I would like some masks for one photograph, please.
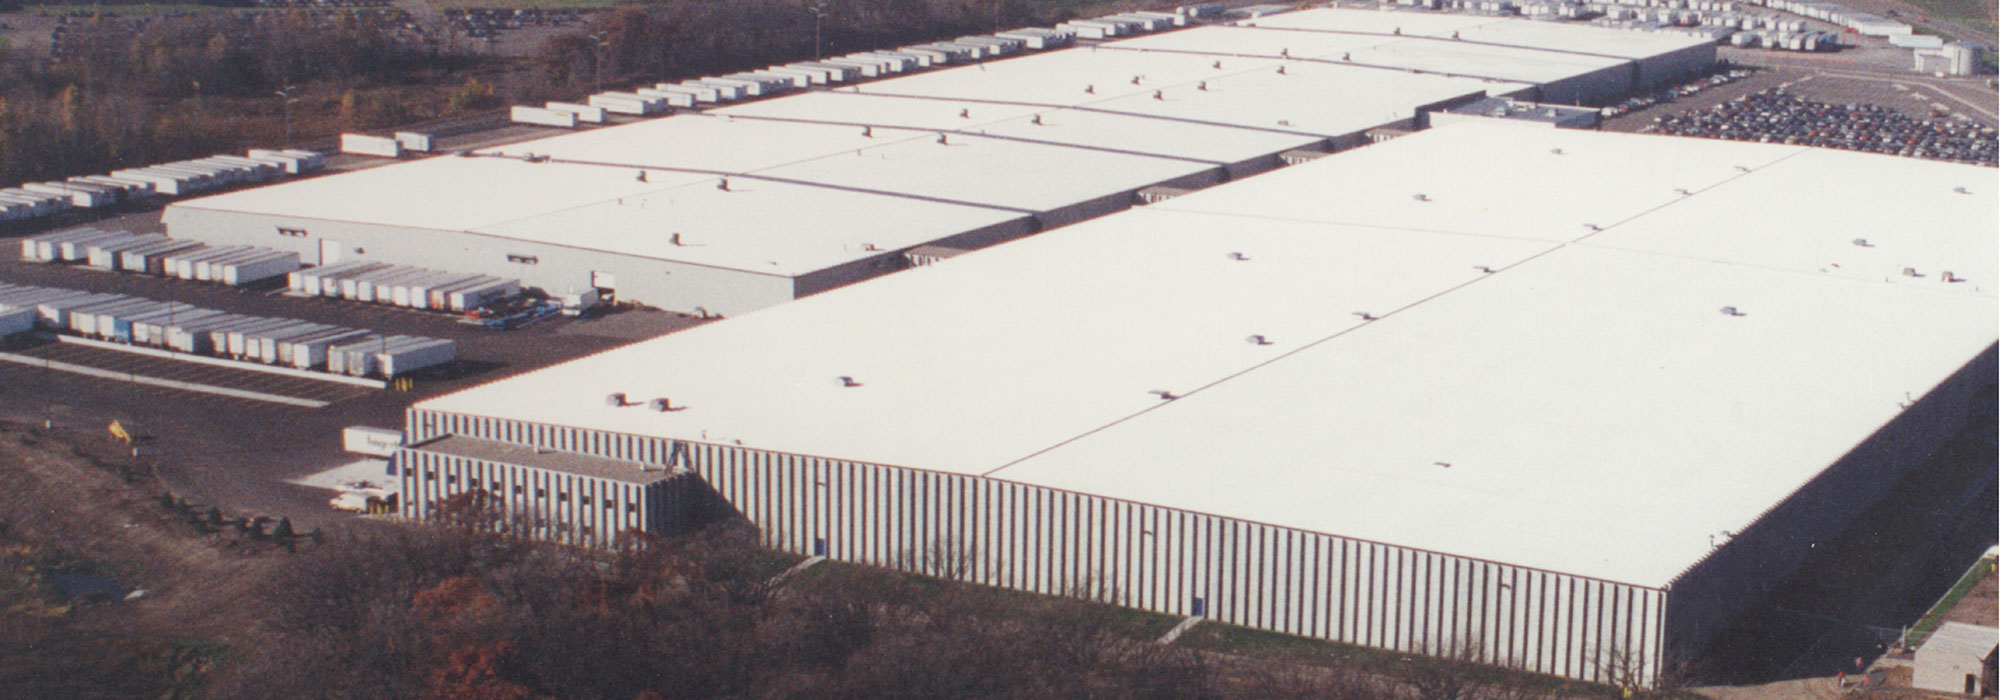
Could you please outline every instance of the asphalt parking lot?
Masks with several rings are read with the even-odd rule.
[[[359,459],[340,450],[340,428],[351,425],[401,427],[404,412],[413,402],[703,323],[700,319],[653,310],[627,309],[587,319],[552,317],[516,330],[493,331],[461,324],[451,315],[335,300],[287,297],[274,288],[242,290],[221,285],[18,261],[12,243],[21,232],[0,233],[0,281],[113,293],[180,302],[228,312],[298,319],[369,330],[452,339],[459,343],[459,362],[417,373],[412,391],[379,390],[270,375],[246,377],[238,370],[224,370],[103,350],[79,354],[80,346],[17,348],[11,351],[61,353],[63,361],[137,367],[175,379],[205,378],[226,386],[262,387],[334,400],[318,409],[178,391],[0,362],[0,419],[39,424],[46,419],[73,428],[99,430],[116,419],[138,437],[137,448],[156,463],[162,479],[191,500],[233,508],[245,513],[288,516],[306,526],[346,517],[325,507],[330,493],[285,482]],[[157,213],[134,212],[96,225],[157,223]]]

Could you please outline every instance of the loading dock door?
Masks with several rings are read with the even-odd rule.
[[[338,241],[322,239],[319,242],[319,258],[318,265],[327,265],[340,262],[342,246]]]

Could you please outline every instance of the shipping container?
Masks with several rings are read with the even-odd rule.
[[[241,286],[284,275],[298,269],[300,263],[298,254],[294,252],[266,250],[261,257],[222,264],[218,280],[232,286]]]
[[[102,317],[108,314],[115,314],[122,311],[130,311],[159,304],[151,300],[126,297],[117,300],[77,307],[70,310],[68,329],[82,335],[96,335],[99,327],[103,322]]]
[[[488,304],[515,296],[521,291],[517,280],[497,280],[493,282],[451,292],[448,299],[450,311],[460,312],[480,308]]]
[[[510,118],[515,123],[529,124],[567,128],[574,128],[577,123],[577,115],[570,112],[552,110],[528,106],[516,105],[511,108]]]
[[[693,107],[696,101],[693,95],[684,92],[664,90],[653,88],[636,88],[633,93],[643,96],[662,100],[670,107]]]
[[[341,151],[345,153],[398,158],[403,155],[403,145],[394,138],[360,134],[342,133],[340,143]]]
[[[326,334],[310,338],[296,339],[292,341],[289,352],[281,361],[290,366],[301,369],[312,369],[326,364],[329,348],[345,342],[349,342],[371,335],[367,330],[343,329],[343,331]]]
[[[547,102],[545,108],[552,111],[570,113],[576,115],[577,122],[598,123],[604,123],[607,118],[606,110],[602,108],[581,104],[558,102]]]
[[[218,354],[225,354],[230,357],[243,358],[247,355],[251,341],[260,334],[301,325],[308,322],[285,318],[268,318],[259,323],[241,327],[219,334],[216,350]]]
[[[717,90],[717,101],[722,102],[739,100],[748,96],[747,88],[741,84],[730,81],[720,81],[709,79],[683,81],[682,85],[697,86]]]
[[[452,310],[451,301],[453,293],[493,283],[503,281],[499,278],[483,275],[479,275],[465,281],[441,286],[428,290],[425,308],[432,310],[447,311]]]
[[[439,272],[433,276],[409,282],[402,285],[395,291],[393,301],[396,305],[414,308],[428,308],[428,298],[430,290],[476,278],[478,275],[467,273]]]
[[[13,309],[9,310],[0,310],[0,337],[4,337],[33,330],[35,325],[36,315],[32,309]]]
[[[70,327],[70,315],[72,310],[118,300],[132,298],[116,294],[79,292],[71,290],[51,290],[33,303],[42,326],[51,330],[60,330]]]
[[[95,242],[86,246],[85,264],[91,267],[106,270],[117,270],[121,268],[122,254],[126,251],[148,247],[168,241],[164,234],[148,234]]]
[[[182,306],[175,313],[163,318],[156,318],[134,323],[132,343],[155,346],[167,346],[169,330],[192,322],[230,315],[225,312],[217,310],[186,306]]]
[[[101,245],[130,240],[136,237],[132,234],[124,231],[107,231],[92,235],[75,237],[64,240],[52,246],[51,253],[55,259],[66,262],[83,261],[87,260],[90,246]]]
[[[393,137],[402,147],[405,151],[428,152],[433,151],[433,135],[425,133],[403,131],[395,133]]]
[[[140,248],[126,250],[120,254],[119,270],[157,275],[162,273],[164,258],[169,255],[182,252],[190,252],[206,247],[198,241],[168,239]]]
[[[280,364],[284,358],[280,354],[280,347],[293,340],[306,339],[333,331],[347,330],[325,324],[303,323],[282,329],[264,332],[246,338],[246,356],[251,359],[269,364]]]
[[[207,248],[173,255],[166,257],[167,266],[166,268],[167,276],[180,279],[191,280],[196,279],[197,266],[209,261],[237,256],[251,249],[251,246],[223,246]]]
[[[306,281],[306,290],[309,294],[313,293],[314,285],[317,284],[317,295],[327,297],[342,298],[341,287],[344,281],[392,267],[389,263],[370,261],[354,261],[358,264],[351,268],[326,272]]]
[[[450,363],[456,359],[456,342],[448,339],[428,339],[428,342],[393,348],[378,355],[377,360],[379,371],[385,378],[392,378],[427,368]]]

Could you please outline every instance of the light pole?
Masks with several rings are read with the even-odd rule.
[[[823,20],[826,14],[826,2],[822,0],[815,3],[809,8],[815,19],[814,41],[815,55],[815,61],[820,60],[823,56],[821,45],[822,29]]]
[[[284,99],[282,105],[285,134],[284,143],[288,148],[292,143],[291,105],[299,101],[291,95],[291,91],[296,90],[296,86],[288,85],[274,93]]]
[[[589,39],[593,40],[592,55],[593,78],[595,85],[595,91],[602,92],[601,64],[603,59],[603,49],[608,47],[607,35],[601,33],[588,35]]]

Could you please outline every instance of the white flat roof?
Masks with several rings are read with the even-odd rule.
[[[419,407],[999,478],[1648,586],[1665,585],[1709,550],[1708,533],[1741,529],[1996,340],[1993,223],[2000,215],[1988,169],[1766,145],[1463,122],[939,262],[922,268],[424,402]],[[1833,242],[1866,254],[1904,252],[1952,266],[1967,282],[1871,277],[1879,261],[1856,257],[1852,275],[1806,268]],[[603,405],[607,393],[669,398],[687,410],[664,414]],[[1879,222],[1920,220],[1926,230],[1860,249],[1851,239],[1885,234]],[[1434,194],[1422,202],[1401,191],[1420,181]],[[1753,226],[1715,226],[1746,214]]]
[[[1419,106],[1527,87],[1524,83],[1275,59],[1279,44],[1295,40],[1332,53],[1337,46],[1397,54],[1402,62],[1428,69],[1499,72],[1512,79],[1557,80],[1618,62],[1591,56],[1399,37],[1204,26],[1112,44],[1134,48],[1173,47],[1175,51],[1075,48],[906,76],[483,149],[474,157],[438,157],[180,202],[173,207],[465,232],[793,276],[869,256],[861,240],[886,250],[918,245],[1009,219],[1048,212],[1410,119]],[[719,197],[705,191],[721,176],[738,177],[737,196]],[[1366,25],[1372,13],[1333,13],[1320,23]],[[668,235],[700,231],[707,246],[673,246]],[[1584,28],[1508,30],[1558,38]],[[1259,54],[1226,57],[1188,51]]]

